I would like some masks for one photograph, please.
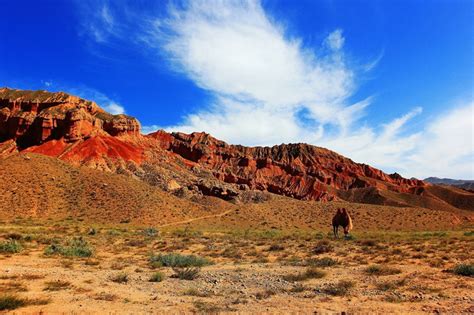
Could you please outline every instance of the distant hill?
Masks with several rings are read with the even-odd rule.
[[[463,189],[474,191],[474,180],[464,180],[445,178],[431,177],[427,177],[429,178],[424,179],[424,181],[432,184],[443,185],[447,185],[452,186]]]

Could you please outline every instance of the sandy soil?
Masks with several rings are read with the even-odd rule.
[[[449,272],[458,264],[472,264],[473,234],[470,230],[438,232],[402,232],[384,233],[375,231],[364,233],[355,232],[352,240],[333,240],[324,233],[309,230],[296,233],[278,230],[191,230],[170,226],[159,231],[126,225],[108,226],[89,225],[82,222],[67,220],[58,222],[48,221],[39,222],[27,221],[5,222],[0,225],[0,244],[10,237],[17,238],[24,249],[18,253],[0,253],[0,297],[6,294],[35,301],[42,301],[41,305],[27,305],[12,312],[25,313],[101,313],[105,311],[115,313],[232,313],[342,313],[474,313],[474,279]],[[195,280],[182,280],[174,277],[174,268],[152,266],[149,261],[150,255],[170,253],[201,256],[213,261],[211,265],[203,266]],[[66,257],[59,255],[45,255],[45,249],[52,244],[66,244],[72,237],[82,237],[93,250],[93,257]],[[159,271],[165,276],[162,282],[149,282],[150,276]],[[127,282],[116,283],[118,275],[126,276]],[[304,276],[309,269],[313,274]],[[351,281],[345,284],[340,281]]]

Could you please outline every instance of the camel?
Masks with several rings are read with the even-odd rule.
[[[348,236],[349,231],[353,228],[352,221],[352,220],[348,212],[345,208],[338,208],[337,211],[332,220],[333,230],[335,238],[339,238],[338,230],[339,226],[343,226],[345,238],[349,237]]]

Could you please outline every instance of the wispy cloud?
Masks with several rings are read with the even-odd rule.
[[[129,43],[139,43],[157,58],[164,57],[170,63],[171,69],[185,76],[215,97],[207,107],[183,117],[182,123],[163,128],[187,132],[204,131],[229,142],[250,145],[271,145],[284,142],[305,142],[327,147],[361,162],[365,162],[381,168],[400,172],[406,176],[424,176],[433,175],[474,178],[472,163],[473,149],[473,103],[456,108],[430,121],[416,131],[409,132],[409,125],[423,113],[419,106],[408,113],[379,125],[367,125],[363,119],[374,100],[371,96],[353,104],[349,100],[356,90],[357,70],[370,71],[380,62],[383,52],[369,64],[355,67],[346,63],[344,51],[345,37],[342,29],[333,30],[317,47],[306,47],[303,37],[289,36],[284,26],[266,12],[259,1],[211,1],[197,0],[169,3],[166,18],[148,13],[136,14],[137,20],[127,20],[131,25],[118,25],[111,12],[101,10],[100,21],[91,26],[91,35],[98,42],[104,38],[121,38]],[[96,37],[94,30],[99,26],[108,36]],[[125,35],[117,31],[121,27],[134,31]],[[159,126],[146,126],[143,131],[150,132]]]
[[[125,114],[125,108],[118,102],[112,99],[108,96],[101,92],[93,88],[85,86],[73,87],[62,86],[58,88],[72,94],[88,100],[91,100],[95,102],[101,107],[108,112],[112,114]]]

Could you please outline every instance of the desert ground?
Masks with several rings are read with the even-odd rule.
[[[209,218],[170,224],[142,226],[127,222],[119,224],[95,224],[71,218],[46,220],[17,218],[0,223],[0,310],[19,314],[76,313],[229,313],[315,313],[319,314],[392,313],[414,314],[421,313],[474,313],[473,243],[474,231],[472,226],[440,231],[400,231],[354,230],[349,239],[333,239],[329,228],[323,229],[230,228],[220,229],[215,226],[205,226]]]

